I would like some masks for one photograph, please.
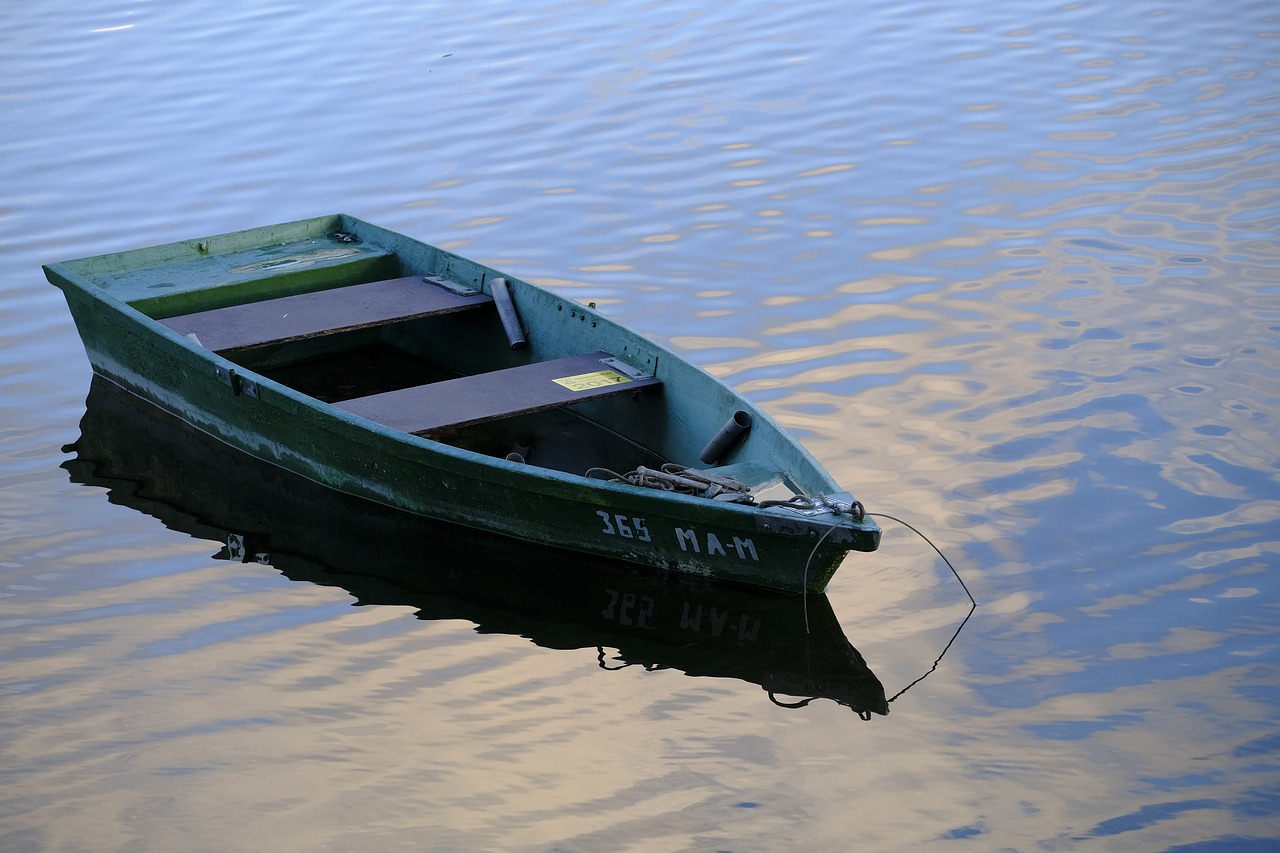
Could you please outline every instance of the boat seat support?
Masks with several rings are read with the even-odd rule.
[[[382,393],[335,403],[336,407],[392,428],[415,434],[424,434],[443,429],[461,427],[637,391],[661,385],[661,381],[622,362],[606,352],[598,351]]]

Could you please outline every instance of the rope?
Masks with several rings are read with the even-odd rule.
[[[957,638],[965,625],[976,610],[977,605],[975,601],[968,613],[929,670],[908,684],[887,700],[890,704],[937,669],[941,661]]]
[[[807,578],[811,562],[814,558],[818,549],[832,532],[837,529],[837,525],[831,525],[818,540],[811,551],[809,556],[805,563],[803,575],[802,588],[802,595],[804,596],[803,611],[805,630],[806,635],[810,634],[809,620],[807,604],[809,595],[808,591]]]
[[[938,554],[954,575],[969,598],[973,607],[977,608],[977,602],[958,572],[945,555],[927,536],[910,524],[894,516],[882,513],[866,513],[866,515],[885,518],[901,524],[917,534]]]
[[[678,465],[674,463],[665,463],[659,470],[641,466],[623,475],[601,466],[587,469],[587,477],[672,492],[738,503],[755,503],[749,486],[732,478],[710,472]]]
[[[954,575],[971,602],[971,609],[957,628],[955,632],[929,670],[908,684],[886,701],[891,703],[936,670],[944,657],[958,637],[960,632],[976,610],[978,603],[956,569],[942,551],[924,534],[910,524],[894,516],[882,513],[866,513],[869,515],[888,519],[903,525],[918,535],[935,550]]]

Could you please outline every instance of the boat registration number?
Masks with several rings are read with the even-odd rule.
[[[581,391],[631,382],[631,378],[615,371],[606,369],[552,380],[554,382],[572,391]]]
[[[719,536],[713,532],[706,531],[700,532],[692,528],[673,527],[674,538],[681,551],[710,556],[728,557],[736,554],[737,558],[743,560],[748,559],[758,562],[760,558],[754,540],[734,535]],[[629,516],[604,510],[595,510],[601,525],[599,532],[604,535],[637,540],[641,542],[653,542],[652,536],[644,518]]]
[[[596,514],[602,521],[601,533],[608,535],[615,535],[630,539],[635,538],[643,542],[651,542],[651,537],[643,518],[629,517],[622,514],[613,514],[603,510],[597,510]]]

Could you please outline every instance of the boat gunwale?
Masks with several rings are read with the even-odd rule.
[[[289,408],[303,411],[334,438],[366,436],[373,440],[358,443],[384,456],[529,495],[589,503],[592,495],[605,496],[610,509],[649,512],[663,506],[661,512],[724,519],[726,524],[749,529],[770,518],[793,523],[796,530],[788,535],[816,537],[841,551],[873,549],[854,548],[854,541],[868,535],[878,538],[879,526],[869,518],[856,518],[846,513],[800,514],[791,509],[729,503],[552,469],[533,467],[388,427],[344,410],[267,377],[185,337],[76,270],[77,266],[109,256],[96,256],[45,265],[48,280],[65,291],[74,290],[116,314],[143,339],[148,335],[185,353],[187,359],[251,379],[281,417],[290,417]],[[652,352],[656,374],[664,363],[678,365],[682,387],[714,389],[757,418],[752,430],[769,433],[768,446],[784,446],[810,469],[808,475],[834,488],[821,494],[852,502],[851,496],[837,485],[807,449],[756,404],[702,368],[650,338],[554,290],[532,284],[415,239],[341,214],[300,221],[306,226],[325,221],[329,232],[357,224],[389,239],[391,246],[361,237],[394,252],[401,249],[396,240],[437,252],[547,297],[562,308],[579,312],[627,342],[633,342],[636,353]],[[274,460],[243,445],[240,427],[231,424],[231,433],[220,434],[216,427],[221,417],[194,402],[185,412],[172,404],[185,396],[161,383],[150,384],[153,389],[173,393],[171,402],[110,374],[106,378],[155,404],[216,439],[329,488],[346,490],[341,482],[328,482],[307,472],[329,470],[349,480],[355,474],[349,467],[331,466],[269,436],[260,436],[285,455]],[[367,499],[395,507],[391,489],[380,494],[377,476],[359,492]],[[168,248],[169,244],[111,253],[113,266],[130,254]],[[189,415],[198,413],[211,420],[207,427],[193,421]],[[289,223],[261,229],[279,235]],[[271,397],[289,401],[287,408],[271,402]],[[247,236],[259,228],[234,233]],[[773,456],[767,449],[758,458]],[[827,536],[843,529],[845,535]]]
[[[832,488],[823,494],[836,495],[844,492],[803,445],[755,403],[702,368],[660,343],[622,324],[590,305],[582,304],[549,288],[538,286],[454,253],[343,214],[334,214],[270,226],[263,226],[232,233],[249,235],[257,231],[279,234],[286,227],[304,229],[309,239],[316,232],[308,226],[329,222],[329,229],[357,224],[374,229],[395,239],[412,242],[507,279],[509,283],[546,294],[566,309],[584,314],[595,324],[606,326],[614,333],[629,340],[637,350],[650,349],[658,356],[680,362],[703,387],[726,390],[739,406],[749,411],[753,420],[752,433],[767,432],[773,441],[800,453],[811,473]],[[137,254],[168,250],[171,245],[212,242],[225,234],[143,247],[49,264],[44,267],[74,285],[80,290],[111,305],[134,321],[178,344],[196,356],[244,376],[249,375],[260,386],[304,404],[314,402],[316,410],[397,441],[406,441],[428,449],[447,448],[448,453],[470,461],[501,462],[505,461],[390,428],[341,410],[275,381],[179,334],[149,314],[100,286],[88,275],[74,270],[76,265],[108,259],[115,261]],[[599,484],[609,482],[545,468],[538,470]],[[218,288],[201,288],[210,293]],[[615,357],[627,360],[625,356],[615,353]],[[510,463],[510,467],[519,468],[518,463]],[[482,287],[488,293],[487,280]]]
[[[172,342],[191,352],[197,357],[251,378],[260,389],[288,399],[322,417],[337,421],[362,433],[372,433],[390,443],[456,460],[460,466],[451,473],[466,474],[477,465],[508,474],[523,491],[552,493],[548,490],[528,488],[527,484],[554,482],[576,489],[585,486],[617,494],[645,498],[642,502],[659,501],[705,509],[709,504],[708,499],[699,496],[655,489],[547,468],[541,468],[459,447],[440,441],[395,429],[320,400],[260,374],[201,346],[138,311],[142,319],[151,324]],[[711,505],[732,514],[755,516],[764,511],[782,518],[796,518],[793,510],[718,501]],[[738,402],[750,411],[753,419],[758,417],[771,425],[777,440],[800,445],[753,404],[735,393]],[[827,497],[839,498],[850,494],[842,490],[826,493]],[[848,526],[835,522],[832,527]],[[824,517],[818,516],[809,520],[817,521]],[[118,303],[135,311],[125,303]]]

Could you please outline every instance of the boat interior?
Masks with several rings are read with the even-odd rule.
[[[413,275],[357,283],[213,308],[160,319],[166,326],[251,371],[310,396],[391,427],[487,455],[581,475],[594,467],[625,474],[641,465],[658,469],[665,461],[661,429],[648,431],[651,441],[639,442],[628,425],[661,423],[652,410],[662,405],[661,381],[602,351],[541,360],[531,355],[517,319],[514,330],[502,315],[512,304],[437,275]]]

